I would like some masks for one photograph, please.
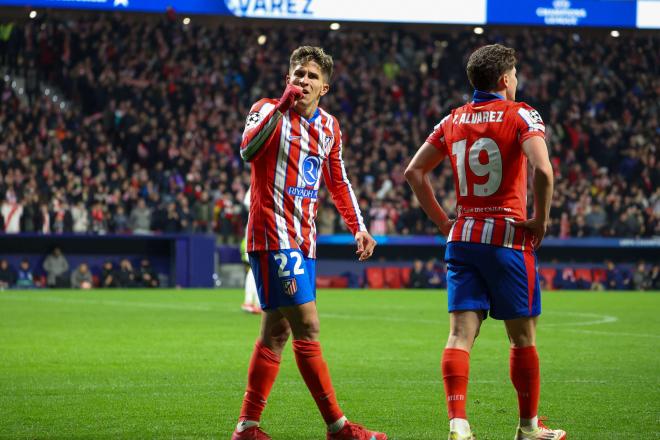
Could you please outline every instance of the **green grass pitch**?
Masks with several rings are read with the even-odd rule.
[[[239,312],[242,292],[235,290],[130,291],[6,291],[0,293],[0,439],[228,439],[236,421],[244,391],[247,366],[260,318]],[[571,440],[607,439],[626,440],[660,439],[660,294],[653,293],[546,292],[538,339],[542,370],[541,414],[549,417],[549,424],[566,429]],[[341,406],[349,418],[388,433],[391,439],[445,439],[447,425],[439,363],[447,332],[446,296],[445,292],[381,291],[325,291],[318,292],[321,325],[321,341]],[[516,399],[508,377],[508,343],[501,323],[487,319],[472,355],[468,413],[479,440],[513,439],[517,414]],[[261,424],[276,439],[316,440],[325,438],[322,420],[298,373],[289,345]]]

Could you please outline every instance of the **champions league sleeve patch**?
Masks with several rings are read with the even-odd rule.
[[[259,112],[252,112],[247,116],[246,123],[246,129],[249,129],[254,127],[258,125],[263,118],[263,115]]]
[[[529,113],[530,118],[532,119],[533,123],[537,124],[539,123],[543,123],[542,117],[541,116],[537,110],[530,110]]]

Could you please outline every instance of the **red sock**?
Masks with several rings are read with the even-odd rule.
[[[256,343],[249,365],[247,390],[244,396],[243,404],[241,410],[239,421],[248,420],[259,421],[269,395],[278,373],[280,364],[281,357],[265,346],[258,340]]]
[[[443,353],[442,362],[442,372],[448,410],[448,415],[449,419],[458,418],[467,419],[465,410],[469,373],[469,352],[461,349],[450,348],[446,348]]]
[[[529,419],[537,416],[540,393],[540,375],[539,360],[535,345],[521,348],[512,348],[510,352],[510,374],[511,380],[517,392],[518,397],[520,418]]]
[[[327,425],[333,423],[342,417],[343,413],[338,405],[333,387],[331,381],[327,365],[322,356],[321,348],[319,342],[315,341],[293,340],[293,347],[296,360],[299,370],[319,409]]]

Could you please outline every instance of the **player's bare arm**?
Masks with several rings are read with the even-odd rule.
[[[545,140],[541,137],[535,136],[523,141],[522,148],[528,160],[534,171],[534,180],[533,184],[535,207],[533,218],[528,220],[514,223],[515,226],[521,226],[530,230],[534,236],[533,244],[535,248],[539,247],[544,237],[547,227],[549,219],[549,213],[553,190],[553,171],[548,152],[547,146]]]
[[[445,154],[433,145],[427,142],[425,142],[416,153],[405,171],[405,176],[415,195],[419,201],[422,208],[429,217],[438,227],[443,235],[447,236],[453,223],[441,206],[435,196],[428,174],[440,164],[445,159]]]

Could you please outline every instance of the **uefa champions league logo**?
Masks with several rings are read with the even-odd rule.
[[[304,181],[306,185],[311,186],[315,186],[317,182],[319,177],[320,165],[320,159],[315,156],[307,156],[303,162],[303,168],[302,172]]]

